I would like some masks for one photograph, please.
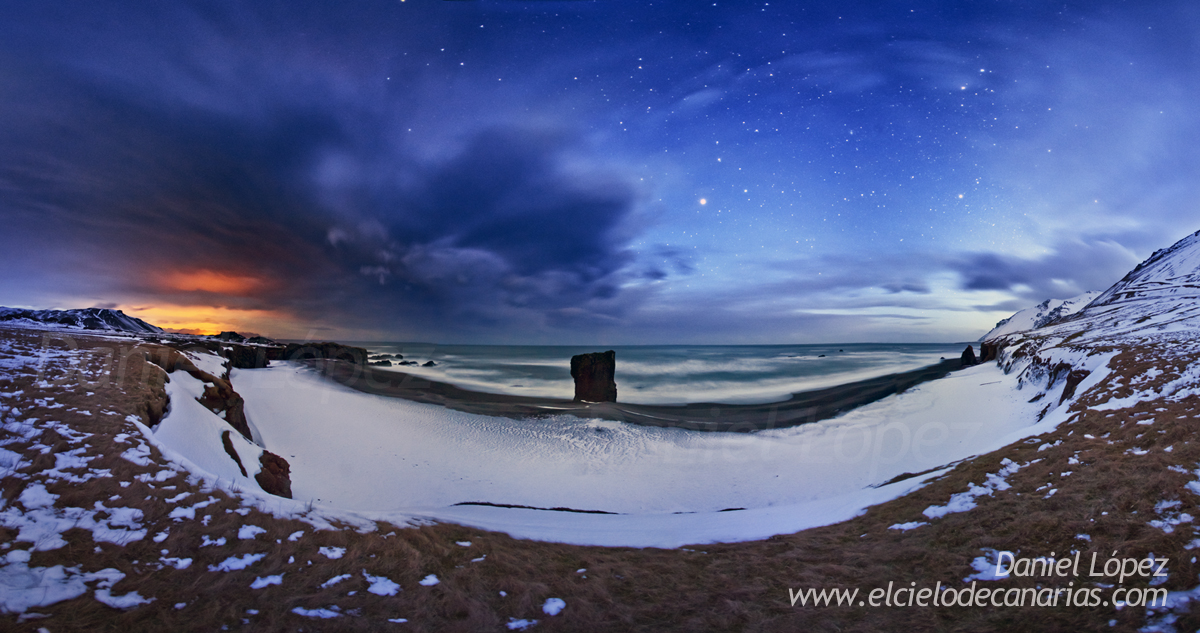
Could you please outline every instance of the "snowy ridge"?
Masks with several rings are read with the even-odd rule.
[[[997,323],[995,328],[983,336],[980,340],[986,341],[1006,335],[1040,328],[1060,321],[1078,312],[1098,297],[1101,293],[1097,291],[1090,291],[1066,300],[1049,299],[1033,307],[1022,310],[1007,318]]]
[[[1115,306],[1149,302],[1164,299],[1175,301],[1200,298],[1200,230],[1168,248],[1158,251],[1097,298],[1090,307]]]
[[[104,308],[93,308],[62,310],[34,310],[0,307],[0,322],[24,326],[50,327],[116,331],[140,333],[161,333],[163,329],[136,318],[125,315],[122,311]]]
[[[1143,339],[1164,334],[1200,334],[1200,231],[1181,240],[1169,248],[1158,251],[1085,307],[1070,321],[1050,324],[1034,332],[1045,335],[1069,337],[1080,342],[1109,341],[1122,338]]]

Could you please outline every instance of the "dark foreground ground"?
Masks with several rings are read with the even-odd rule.
[[[953,359],[919,369],[817,390],[795,393],[786,401],[762,404],[745,404],[695,403],[683,405],[645,405],[622,403],[586,403],[560,399],[517,396],[470,391],[445,383],[431,381],[402,372],[340,362],[316,361],[322,374],[339,383],[362,392],[434,404],[470,413],[518,418],[563,414],[620,421],[649,426],[674,427],[702,431],[743,432],[795,426],[830,418],[840,413],[903,391],[921,383],[942,377],[962,367],[961,360]]]

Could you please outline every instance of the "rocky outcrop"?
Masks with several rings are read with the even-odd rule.
[[[978,362],[983,363],[999,359],[1000,352],[1003,348],[1003,341],[980,342],[980,354]]]
[[[147,416],[153,428],[163,416],[168,401],[164,385],[170,379],[167,374],[178,370],[184,371],[205,384],[203,394],[196,400],[221,418],[250,442],[254,442],[244,411],[245,403],[243,398],[234,390],[230,381],[198,369],[188,357],[177,350],[165,346],[152,350],[142,348],[145,360],[161,368],[163,372],[154,371],[147,379],[151,392],[147,404]],[[284,458],[265,450],[260,457],[261,471],[255,475],[255,479],[265,492],[291,499],[290,466]],[[244,476],[248,473],[233,444],[230,431],[224,431],[221,437],[224,450],[237,464]]]
[[[162,368],[165,372],[170,373],[179,370],[184,371],[206,384],[203,395],[196,399],[212,412],[223,417],[227,423],[247,439],[253,441],[244,413],[244,399],[234,391],[229,381],[198,369],[188,357],[176,350],[164,347],[158,353],[147,352],[148,360]],[[154,424],[162,417],[160,412],[156,417],[154,411],[150,411],[149,416]]]
[[[267,360],[287,360],[291,361],[320,359],[341,360],[360,365],[365,365],[369,356],[365,349],[331,342],[316,342],[302,344],[290,343],[281,348],[269,348]]]
[[[972,346],[968,345],[961,355],[962,366],[972,366],[977,364],[977,360]]]
[[[231,437],[231,431],[226,430],[222,434],[222,443],[225,451],[237,464],[241,472],[242,476],[249,476],[233,444]]]
[[[598,352],[573,356],[571,360],[571,375],[575,382],[575,392],[574,401],[581,402],[616,402],[617,396],[617,389],[615,381],[615,351],[611,350],[604,352]]]
[[[253,441],[244,412],[244,399],[234,390],[229,382],[223,379],[214,377],[204,372],[198,372],[203,376],[195,376],[209,384],[205,384],[203,395],[197,400],[212,412],[222,416],[230,426],[248,440]]]
[[[243,345],[232,345],[227,348],[224,353],[232,368],[249,369],[256,369],[268,367],[268,348],[264,347]]]
[[[388,367],[392,366],[391,360],[379,360],[377,361],[370,361],[368,364],[372,366],[379,366]]]
[[[290,479],[290,466],[286,460],[275,454],[264,450],[260,458],[261,470],[255,476],[256,481],[265,492],[281,497],[292,498]]]

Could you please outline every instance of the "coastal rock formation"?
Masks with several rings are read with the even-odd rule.
[[[270,348],[267,355],[267,360],[287,360],[291,361],[317,359],[342,360],[359,365],[365,365],[368,358],[368,353],[365,349],[331,342],[314,342],[301,344],[291,343],[281,348]]]
[[[997,359],[999,346],[998,343],[982,342],[980,344],[980,352],[978,361],[980,364]]]
[[[234,391],[229,381],[198,369],[188,357],[176,350],[163,347],[160,353],[146,352],[147,360],[162,368],[168,374],[178,370],[186,372],[195,378],[205,383],[204,394],[197,400],[212,412],[223,417],[225,421],[247,439],[253,441],[244,412],[244,399]],[[155,425],[162,416],[162,412],[151,409],[148,416]],[[164,407],[166,398],[164,389],[163,396]]]
[[[242,345],[232,345],[227,348],[224,354],[229,362],[231,368],[250,369],[264,368],[268,366],[268,348],[262,347]]]
[[[977,364],[977,360],[972,346],[968,345],[961,355],[962,366],[972,366]]]
[[[219,340],[229,342],[243,342],[247,339],[238,333],[233,331],[224,331],[213,337]]]
[[[261,470],[255,475],[255,479],[263,490],[267,493],[286,498],[292,498],[290,483],[290,466],[286,460],[271,452],[264,450],[260,458]]]
[[[615,382],[615,351],[610,351],[591,353],[573,356],[571,360],[571,375],[575,382],[575,392],[574,401],[593,402],[616,402],[617,396],[617,388]]]
[[[201,376],[192,375],[210,384],[205,385],[203,395],[197,400],[211,411],[223,417],[226,422],[248,440],[253,441],[244,412],[244,399],[232,387],[228,381],[203,372],[198,372]]]

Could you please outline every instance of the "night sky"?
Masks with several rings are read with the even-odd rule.
[[[116,307],[164,327],[206,332],[231,329],[289,338],[533,344],[917,342],[974,340],[1018,308],[1107,287],[1152,252],[1200,229],[1200,5],[1194,2],[887,2],[397,1],[393,2],[8,2],[0,15],[0,305],[37,308]]]

